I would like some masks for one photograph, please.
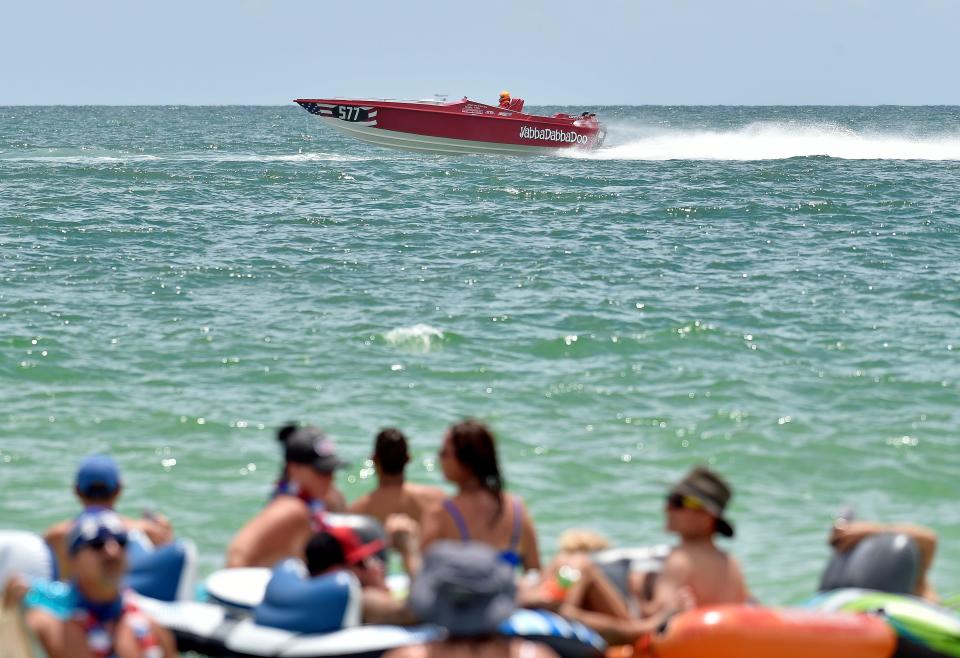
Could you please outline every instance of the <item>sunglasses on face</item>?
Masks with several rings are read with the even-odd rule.
[[[681,509],[700,510],[704,509],[703,503],[697,499],[693,497],[677,493],[672,493],[667,496],[666,500],[668,508],[675,509]]]
[[[96,551],[102,551],[110,540],[115,541],[120,548],[124,549],[128,542],[128,537],[126,533],[113,535],[109,534],[100,535],[84,544],[85,547],[88,547]]]

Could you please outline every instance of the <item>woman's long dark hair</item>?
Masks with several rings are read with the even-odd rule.
[[[492,433],[482,422],[469,418],[450,427],[449,434],[456,459],[465,468],[478,478],[481,487],[493,495],[497,503],[497,513],[493,519],[494,523],[502,512],[504,482],[499,469],[494,438]]]

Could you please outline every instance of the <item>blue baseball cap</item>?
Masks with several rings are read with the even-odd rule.
[[[119,490],[121,483],[119,468],[113,457],[102,454],[96,454],[86,457],[81,463],[76,474],[76,488],[80,494],[86,496],[92,494],[102,497],[107,497],[114,494]]]
[[[128,538],[126,529],[120,516],[112,510],[107,508],[91,508],[76,517],[67,537],[67,546],[70,554],[74,555],[82,548],[89,546],[96,548],[102,548],[108,540],[114,540],[122,547],[126,546]]]

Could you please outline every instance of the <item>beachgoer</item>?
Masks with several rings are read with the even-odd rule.
[[[326,512],[341,513],[346,512],[347,508],[346,498],[333,481],[321,501]],[[285,461],[275,487],[274,495],[291,493],[295,495],[299,493],[302,488],[295,482],[291,481],[286,462]],[[286,439],[293,435],[299,425],[291,423],[281,428],[277,434],[277,440],[286,451]]]
[[[488,544],[500,551],[501,558],[516,566],[521,566],[526,570],[535,570],[540,568],[537,534],[532,521],[522,501],[518,496],[505,493],[498,463],[494,438],[489,429],[477,420],[469,419],[449,427],[438,455],[445,479],[457,485],[458,493],[424,515],[422,526],[422,546],[425,550],[436,540],[447,539],[474,540]]]
[[[95,454],[87,457],[81,462],[76,473],[74,491],[85,510],[97,508],[113,509],[121,495],[123,490],[121,474],[118,466],[114,459],[105,454]],[[165,516],[148,511],[141,519],[120,517],[127,531],[141,531],[155,547],[172,542],[174,536],[172,526]],[[50,527],[44,534],[44,538],[53,551],[58,563],[60,576],[64,581],[70,578],[70,563],[66,538],[74,524],[73,519],[60,522]]]
[[[732,495],[729,485],[718,475],[707,467],[697,466],[669,491],[665,504],[666,528],[680,537],[680,543],[672,549],[653,584],[652,601],[638,600],[633,607],[649,615],[639,620],[631,613],[629,604],[599,568],[584,555],[550,566],[545,575],[545,582],[561,569],[567,568],[567,586],[559,610],[563,615],[580,621],[593,628],[612,644],[632,644],[660,627],[676,612],[695,606],[747,603],[751,598],[738,562],[714,544],[713,536],[718,533],[729,538],[734,535],[733,525],[724,516],[724,510]]]
[[[362,589],[362,601],[361,616],[364,623],[381,624],[412,624],[416,621],[405,602],[393,596],[386,585],[384,564],[377,554],[384,549],[384,542],[378,539],[365,542],[354,529],[344,526],[330,526],[312,536],[305,549],[307,568],[312,578],[344,570],[356,577]]]
[[[441,641],[391,650],[383,658],[557,658],[557,654],[549,647],[523,639],[498,636],[498,628],[516,609],[516,589],[513,569],[499,557],[498,552],[487,545],[475,542],[438,541],[426,552],[422,570],[411,586],[410,605],[417,619],[446,628],[447,636]]]
[[[72,580],[65,583],[35,583],[28,589],[21,584],[20,594],[24,594],[25,620],[50,658],[172,658],[178,655],[173,636],[137,608],[124,594],[121,583],[126,571],[126,548],[128,536],[123,519],[110,509],[88,510],[77,517],[66,539]]]
[[[397,429],[387,428],[377,434],[372,458],[379,484],[375,490],[361,497],[347,509],[352,513],[373,516],[386,526],[388,516],[395,514],[405,514],[419,523],[425,510],[442,504],[445,494],[440,488],[408,482],[404,476],[405,468],[410,459],[406,437]]]
[[[913,539],[920,551],[920,563],[913,595],[935,602],[939,602],[939,597],[929,581],[928,574],[936,553],[938,537],[935,531],[927,527],[910,524],[885,524],[867,521],[858,521],[838,519],[831,528],[829,543],[838,553],[845,553],[851,550],[866,538],[881,534],[902,534]]]
[[[667,529],[680,537],[680,544],[673,549],[667,558],[658,580],[657,591],[662,588],[675,591],[685,587],[689,588],[697,605],[702,606],[748,602],[751,597],[738,562],[715,545],[713,539],[716,533],[728,538],[734,536],[734,527],[724,516],[724,511],[733,493],[726,481],[713,471],[702,465],[691,470],[670,492],[666,500]]]
[[[290,557],[303,557],[303,550],[312,534],[323,527],[326,508],[324,501],[332,485],[334,471],[345,464],[336,455],[334,445],[318,427],[289,425],[279,429],[278,437],[284,446],[284,473],[288,479],[279,486],[270,502],[235,535],[228,548],[226,559],[227,567],[271,566],[282,559]]]

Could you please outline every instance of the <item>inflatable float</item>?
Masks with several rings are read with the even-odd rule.
[[[668,658],[891,658],[896,647],[896,634],[882,619],[868,615],[856,615],[799,609],[778,609],[755,606],[730,605],[698,608],[678,614],[671,621],[666,631],[637,648],[633,655]]]
[[[899,639],[897,657],[944,657],[960,658],[960,615],[951,610],[912,596],[862,589],[841,589],[820,594],[807,603],[808,608],[825,611],[869,613],[885,620],[895,631]]]
[[[186,606],[142,602],[142,608],[173,631],[182,650],[193,650],[207,655],[241,658],[275,656],[291,656],[319,658],[329,656],[373,656],[390,648],[440,639],[442,630],[427,626],[408,628],[381,626],[360,626],[360,586],[353,575],[345,572],[310,578],[299,560],[288,560],[271,569],[223,569],[213,574],[203,583],[208,602],[193,602]],[[499,629],[502,635],[521,637],[547,644],[563,658],[599,658],[607,647],[598,635],[581,624],[569,621],[551,612],[534,610],[518,610]]]

